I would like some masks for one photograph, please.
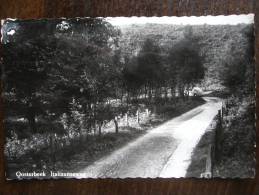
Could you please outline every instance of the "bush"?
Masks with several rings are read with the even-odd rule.
[[[29,138],[32,134],[28,125],[28,123],[20,121],[11,121],[5,120],[7,121],[4,121],[5,134],[6,137],[12,139],[14,133],[17,134],[19,140],[20,139]]]
[[[19,140],[20,139],[30,138],[36,132],[32,132],[27,121],[15,121],[7,120],[5,121],[4,122],[4,126],[6,130],[5,133],[7,138],[12,138],[14,133],[17,134]],[[37,128],[37,133],[41,134],[48,133],[55,133],[61,135],[67,134],[61,123],[57,122],[50,123],[44,122],[39,122],[36,124]]]

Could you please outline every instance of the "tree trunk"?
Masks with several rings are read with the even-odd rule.
[[[148,94],[149,102],[152,98],[152,88],[150,84],[148,91]]]
[[[168,98],[168,94],[167,87],[165,87],[164,92],[164,97],[166,101]]]
[[[184,98],[184,87],[183,86],[179,86],[178,89],[179,97]]]
[[[37,130],[36,127],[35,112],[34,114],[33,108],[29,108],[27,115],[27,117],[29,125],[31,132],[36,133]]]
[[[148,89],[146,84],[145,83],[144,90],[145,96],[145,100],[147,100]]]
[[[160,99],[159,98],[161,97],[161,91],[159,87],[155,87],[155,99],[156,101]]]
[[[102,123],[99,123],[98,126],[98,135],[101,136],[102,132],[101,133]]]
[[[176,96],[175,89],[176,88],[171,86],[171,100],[175,98]]]
[[[94,129],[94,135],[96,135],[97,129],[97,122],[95,120]]]
[[[114,118],[115,129],[115,133],[118,134],[119,131],[118,126],[117,117]]]
[[[129,124],[128,119],[128,114],[127,112],[125,116],[126,118],[126,125],[128,128]]]
[[[129,103],[129,97],[130,99],[129,95],[129,91],[127,91],[126,104],[127,109],[128,109]]]

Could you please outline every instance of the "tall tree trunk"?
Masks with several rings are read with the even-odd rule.
[[[128,127],[129,126],[128,117],[128,113],[125,114],[126,120],[126,126]]]
[[[121,93],[120,100],[121,98],[121,103],[123,103],[124,90],[122,89],[121,88]]]
[[[183,86],[179,86],[178,89],[179,96],[182,98],[184,98],[184,87]]]
[[[155,87],[155,100],[157,101],[158,100],[160,95],[160,91],[158,87]]]
[[[175,98],[176,95],[175,91],[175,87],[171,87],[171,99]]]
[[[147,100],[147,95],[148,91],[147,86],[145,83],[144,90],[145,96],[145,100]]]
[[[101,136],[102,132],[101,133],[102,123],[99,123],[98,126],[98,135]]]
[[[37,129],[36,128],[36,122],[34,109],[31,107],[28,109],[27,117],[29,125],[31,132],[36,133]]]
[[[164,97],[166,101],[168,98],[168,91],[167,87],[165,87],[164,92]]]
[[[150,102],[152,99],[152,88],[150,84],[148,91],[148,96]]]
[[[129,97],[130,99],[129,95],[129,91],[127,91],[126,104],[127,109],[128,109],[129,103]]]
[[[113,121],[114,121],[115,127],[115,132],[117,135],[119,131],[117,118],[116,116]]]
[[[97,129],[97,122],[95,120],[94,129],[94,135],[96,135]]]

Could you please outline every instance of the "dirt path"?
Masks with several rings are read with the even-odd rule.
[[[149,177],[153,178],[158,177],[184,177],[189,164],[190,165],[191,153],[201,137],[221,106],[221,102],[218,98],[203,98],[208,102],[194,109],[159,126],[149,131],[148,133],[111,154],[95,162],[81,171],[85,173],[87,177],[95,178],[99,177],[104,178],[108,177],[111,178],[142,177]]]

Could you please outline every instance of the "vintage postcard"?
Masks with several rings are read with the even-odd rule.
[[[186,177],[209,178],[217,177],[226,178],[253,178],[255,174],[255,140],[256,136],[255,121],[255,73],[254,44],[254,14],[244,15],[187,17],[135,17],[52,19],[30,20],[9,19],[2,21],[2,41],[3,54],[1,67],[4,105],[5,155],[6,179],[95,178],[175,178]]]

